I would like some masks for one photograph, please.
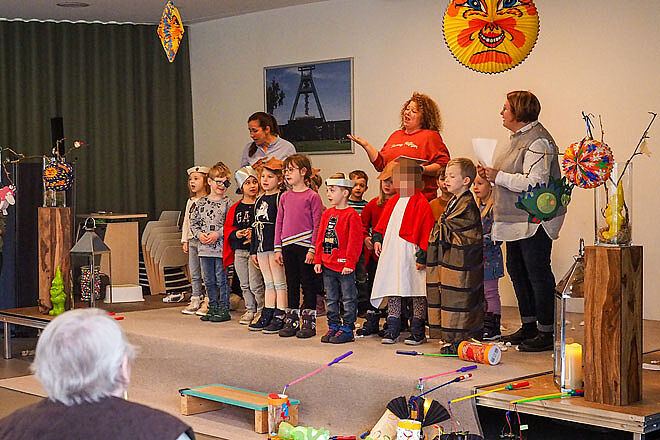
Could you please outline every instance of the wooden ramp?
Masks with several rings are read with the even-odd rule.
[[[225,404],[254,410],[254,430],[258,433],[268,433],[268,394],[219,384],[213,384],[180,390],[181,398],[181,415],[192,415],[221,409]],[[289,414],[291,424],[295,426],[298,424],[298,410],[299,400],[289,399],[290,403]]]

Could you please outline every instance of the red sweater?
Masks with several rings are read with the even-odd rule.
[[[407,203],[402,220],[402,225],[394,225],[399,227],[399,236],[403,239],[418,246],[425,252],[427,252],[429,236],[435,223],[435,219],[428,201],[423,196],[421,192],[417,192]],[[386,203],[378,223],[374,229],[374,231],[384,236],[392,213],[400,197],[397,193]]]
[[[448,150],[443,141],[441,136],[437,131],[426,129],[421,130],[412,134],[407,134],[401,129],[394,132],[389,138],[379,153],[377,159],[372,163],[377,171],[382,171],[386,164],[402,155],[414,158],[425,159],[429,165],[435,163],[442,165],[447,163],[450,158]],[[435,176],[424,175],[422,176],[424,187],[422,191],[424,195],[429,201],[437,197],[436,192],[438,187]]]
[[[319,232],[317,236],[315,257],[314,264],[321,264],[331,270],[341,272],[343,268],[349,268],[354,270],[362,249],[363,237],[363,230],[360,216],[353,208],[339,209],[332,207],[324,212],[321,218]]]
[[[384,206],[378,206],[378,196],[368,202],[366,206],[363,209],[361,216],[362,223],[364,230],[364,238],[370,236],[373,229],[378,223],[380,217],[383,211]],[[367,264],[371,258],[378,259],[373,252],[373,250],[367,250],[365,246],[365,264]]]

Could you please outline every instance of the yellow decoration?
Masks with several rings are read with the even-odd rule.
[[[615,238],[624,225],[625,217],[623,214],[624,208],[624,194],[622,182],[620,181],[617,186],[617,194],[610,197],[605,210],[605,219],[608,226],[608,230],[603,231],[602,236],[609,241]]]
[[[164,50],[170,63],[173,62],[177,52],[185,30],[178,10],[172,1],[168,0],[165,6],[157,32]]]
[[[484,73],[499,73],[517,66],[529,55],[537,40],[539,29],[539,17],[533,1],[529,0],[451,0],[444,17],[443,26],[445,41],[454,57],[467,68]]]

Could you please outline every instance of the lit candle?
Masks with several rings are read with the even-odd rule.
[[[563,379],[563,388],[572,390],[581,389],[583,386],[583,377],[582,354],[582,346],[578,343],[573,343],[565,346],[564,370]]]

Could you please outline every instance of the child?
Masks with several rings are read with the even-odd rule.
[[[430,325],[432,330],[440,331],[442,339],[447,345],[441,348],[441,354],[456,354],[458,345],[461,341],[474,337],[481,337],[483,332],[483,240],[480,213],[473,196],[469,189],[475,179],[476,167],[470,159],[458,158],[450,161],[447,165],[445,182],[447,189],[453,196],[445,211],[436,223],[430,236],[427,263],[430,268],[427,281],[429,289],[428,294],[434,301],[440,298],[440,312],[430,309]]]
[[[258,174],[251,166],[246,166],[235,171],[235,179],[243,195],[242,199],[231,207],[228,213],[224,228],[224,234],[225,240],[223,252],[223,261],[225,269],[233,262],[236,275],[238,275],[243,298],[245,302],[246,311],[239,320],[239,324],[247,325],[251,324],[256,314],[262,310],[264,303],[264,284],[260,269],[250,260],[250,248],[255,201],[259,191]]]
[[[501,338],[500,324],[501,318],[501,304],[498,286],[498,279],[504,276],[503,261],[501,242],[494,242],[491,237],[493,220],[492,187],[488,181],[477,175],[474,183],[473,190],[477,198],[481,216],[483,232],[484,276],[484,284],[485,308],[483,340],[497,340]]]
[[[271,158],[262,165],[261,176],[261,185],[264,193],[256,199],[252,238],[250,249],[252,262],[260,268],[265,284],[265,292],[264,307],[258,320],[248,326],[250,331],[261,331],[266,334],[277,334],[283,327],[287,298],[286,282],[284,268],[276,262],[274,252],[275,228],[279,202],[284,188],[282,170],[283,162],[275,158]]]
[[[182,235],[181,239],[183,251],[188,254],[188,264],[192,287],[192,293],[189,305],[181,311],[187,315],[193,315],[201,309],[201,299],[203,292],[200,259],[198,255],[199,240],[192,237],[191,231],[190,218],[196,203],[200,198],[205,197],[209,194],[210,188],[207,181],[208,167],[200,166],[195,166],[187,169],[188,177],[188,184],[190,196],[186,204],[182,229]]]
[[[380,194],[368,202],[361,213],[361,217],[364,233],[365,256],[367,273],[367,284],[366,291],[370,294],[372,290],[378,259],[373,251],[372,233],[380,218],[385,204],[396,192],[392,180],[392,169],[396,162],[389,162],[393,165],[385,167],[378,177],[380,184]],[[381,315],[380,309],[373,307],[368,300],[367,309],[366,320],[362,327],[355,332],[359,336],[368,336],[374,334],[378,334]]]
[[[202,316],[201,321],[223,322],[231,319],[229,312],[229,287],[226,273],[223,266],[223,247],[224,241],[223,230],[230,201],[225,192],[230,185],[231,172],[225,164],[218,161],[209,171],[207,180],[211,190],[209,195],[200,199],[196,204],[190,219],[192,236],[200,241],[198,253],[201,259],[202,275],[209,299],[209,309],[206,315]]]
[[[354,341],[355,322],[357,317],[357,294],[355,276],[355,267],[361,254],[363,232],[359,214],[347,204],[355,181],[346,178],[343,173],[338,173],[326,180],[327,195],[332,207],[322,214],[316,246],[314,271],[318,274],[323,273],[323,281],[326,292],[326,307],[329,331],[321,338],[321,342],[328,342],[337,344],[350,342]],[[340,314],[340,300],[344,307],[343,318]]]
[[[429,234],[435,221],[428,202],[422,193],[421,160],[400,156],[393,168],[393,182],[399,193],[387,202],[374,232],[373,238],[375,255],[380,258],[375,277],[371,298],[372,305],[376,308],[384,297],[388,298],[387,330],[380,343],[393,345],[399,338],[401,327],[402,297],[412,297],[413,309],[413,316],[410,327],[411,333],[404,343],[411,345],[417,345],[426,341],[424,325],[426,314],[425,260]]]
[[[369,307],[370,291],[368,288],[368,284],[364,250],[361,254],[355,269],[355,276],[358,295],[358,316],[364,316]],[[365,206],[367,205],[367,201],[362,198],[364,193],[368,188],[368,176],[363,170],[355,170],[349,173],[349,177],[354,183],[347,205],[353,208],[361,215]]]
[[[280,265],[284,265],[287,283],[288,297],[288,310],[285,316],[284,326],[279,332],[280,337],[290,337],[309,338],[316,335],[316,306],[315,273],[312,265],[314,261],[314,245],[322,212],[321,197],[309,187],[312,170],[309,158],[305,155],[297,154],[288,157],[284,162],[284,176],[291,189],[282,195],[278,209],[275,234],[275,258]],[[300,314],[300,289],[302,283],[303,310]]]
[[[437,177],[437,181],[438,187],[440,191],[440,195],[431,201],[430,200],[430,205],[435,219],[437,220],[441,216],[445,209],[449,201],[453,196],[449,191],[448,193],[445,183],[445,179],[446,165],[442,165],[438,171]]]

